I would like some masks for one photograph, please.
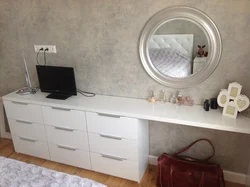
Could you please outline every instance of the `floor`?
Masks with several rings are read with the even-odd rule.
[[[7,139],[1,139],[0,137],[0,156],[8,157],[14,159],[28,163],[29,163],[47,168],[70,174],[77,175],[86,178],[91,179],[104,184],[108,186],[109,187],[156,187],[156,182],[157,170],[156,166],[149,165],[148,169],[145,173],[143,178],[140,184],[127,180],[95,172],[66,165],[34,157],[22,154],[19,154],[14,151],[14,149],[12,141]],[[244,185],[241,185],[227,182],[226,185],[228,187],[244,187]]]

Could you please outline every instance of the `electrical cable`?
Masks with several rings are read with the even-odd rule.
[[[38,59],[38,57],[41,50],[42,52],[43,48],[40,48],[37,53],[36,58],[37,64],[40,65]]]
[[[32,88],[31,93],[34,94],[38,91],[39,91],[40,88],[36,87],[37,88]]]
[[[83,91],[79,89],[77,89],[77,92],[86,97],[94,97],[96,94],[95,93]]]
[[[46,51],[50,50],[47,48],[44,50],[44,65],[46,66],[47,65],[46,58]]]

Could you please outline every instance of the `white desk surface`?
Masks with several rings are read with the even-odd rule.
[[[222,116],[222,109],[212,110],[211,108],[209,112],[204,111],[202,106],[198,105],[190,106],[178,106],[174,104],[168,103],[163,103],[165,104],[159,102],[154,104],[150,103],[146,100],[109,96],[96,95],[95,97],[85,97],[79,94],[71,97],[66,100],[60,100],[48,99],[45,97],[49,94],[40,92],[35,93],[37,94],[31,95],[22,96],[15,93],[17,92],[13,92],[5,96],[3,96],[3,100],[9,100],[13,101],[26,102],[31,104],[35,104],[65,108],[67,108],[92,112],[103,113],[135,118],[155,121],[171,123],[184,125],[198,127],[220,130],[241,133],[250,134],[250,119],[239,114],[237,119],[233,119],[228,117]]]

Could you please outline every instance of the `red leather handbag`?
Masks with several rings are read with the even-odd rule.
[[[158,159],[158,167],[157,186],[160,187],[225,187],[225,182],[224,180],[223,171],[218,164],[211,164],[207,161],[212,158],[215,154],[215,150],[213,144],[209,140],[205,139],[199,139],[183,149],[171,156],[165,153],[162,154]],[[207,158],[203,160],[199,160],[191,157],[182,157],[178,155],[186,151],[195,144],[201,141],[207,141],[211,146],[213,150],[213,154]]]

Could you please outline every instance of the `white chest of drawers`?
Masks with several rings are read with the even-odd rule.
[[[89,140],[92,168],[95,171],[104,173],[124,178],[135,181],[141,181],[137,179],[141,179],[147,166],[148,160],[148,126],[147,121],[133,118],[121,117],[121,116],[98,113],[87,112],[86,117],[88,126],[88,130]]]
[[[34,104],[34,101],[24,100],[16,101],[18,100],[4,99],[4,104],[16,152],[22,153],[54,161],[107,174],[139,182],[141,179],[148,165],[149,146],[148,137],[148,121],[139,119],[107,114],[107,113],[90,112],[77,109],[73,106],[53,104],[48,98],[47,102]]]

